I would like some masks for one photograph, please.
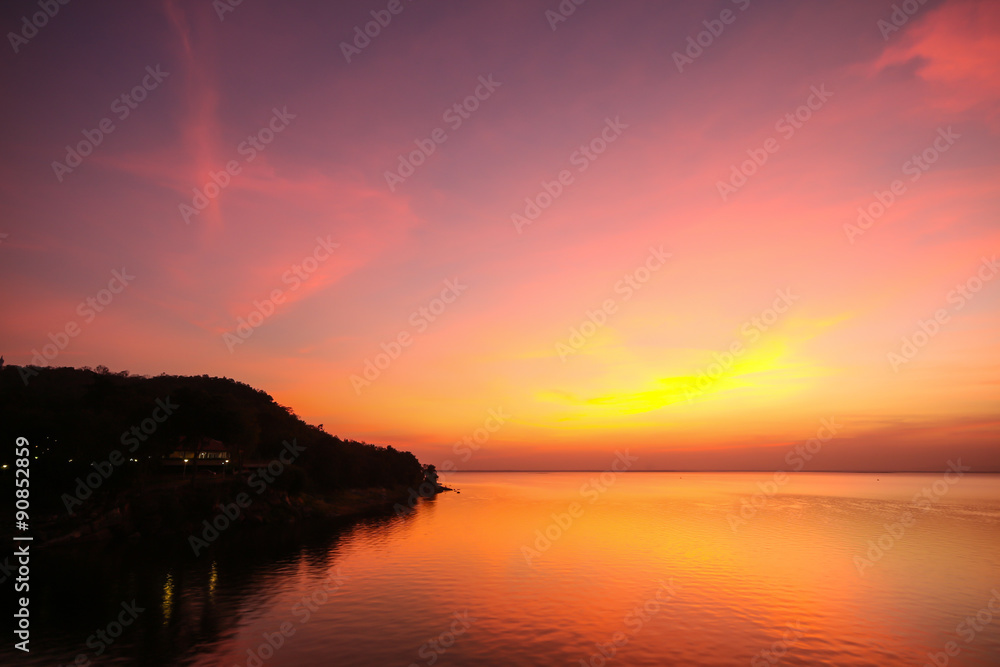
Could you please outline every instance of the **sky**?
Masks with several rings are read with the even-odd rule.
[[[0,349],[9,365],[108,366],[112,371],[227,376],[265,390],[308,422],[336,435],[404,448],[445,469],[606,469],[627,449],[636,469],[791,469],[801,457],[814,470],[943,470],[956,458],[977,470],[1000,470],[1000,4],[987,0],[807,3],[748,0],[689,3],[532,1],[159,2],[55,3],[4,2],[0,121]]]

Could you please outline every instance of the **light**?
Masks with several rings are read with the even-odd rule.
[[[186,458],[182,461],[186,464],[188,462],[188,458],[187,460]]]
[[[163,607],[164,625],[168,623],[170,619],[173,607],[174,599],[174,584],[171,573],[168,573],[164,583],[162,607]]]
[[[3,464],[2,467],[2,469],[7,469],[8,467],[8,465],[7,464]]]

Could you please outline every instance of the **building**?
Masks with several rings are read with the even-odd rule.
[[[178,447],[163,459],[163,465],[170,467],[193,465],[197,462],[197,467],[221,468],[231,463],[236,453],[232,447],[220,441],[205,437],[188,439],[182,436],[178,443]]]

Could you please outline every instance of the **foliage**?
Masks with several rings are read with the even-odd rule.
[[[413,454],[362,442],[342,440],[302,421],[291,409],[278,404],[268,393],[233,379],[206,376],[135,376],[126,372],[110,373],[107,369],[37,368],[26,385],[17,366],[0,367],[0,434],[8,444],[21,435],[30,441],[39,459],[32,462],[33,476],[43,485],[46,479],[62,493],[78,477],[93,472],[92,463],[106,460],[115,449],[139,462],[124,466],[109,480],[109,487],[160,474],[159,461],[176,448],[180,438],[209,437],[241,448],[245,460],[265,462],[278,456],[287,440],[305,449],[281,487],[293,492],[330,493],[346,489],[418,484],[423,477],[422,466]],[[178,406],[133,452],[125,443],[127,433],[154,415],[158,400]],[[12,446],[0,454],[1,462],[11,464]]]

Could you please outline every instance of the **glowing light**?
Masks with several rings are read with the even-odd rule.
[[[164,583],[162,603],[164,620],[164,626],[168,623],[171,617],[174,601],[174,584],[171,573],[170,575],[169,572]]]
[[[211,566],[211,570],[209,580],[209,591],[210,597],[214,598],[215,591],[217,586],[218,578],[217,565],[215,561],[213,561]]]

